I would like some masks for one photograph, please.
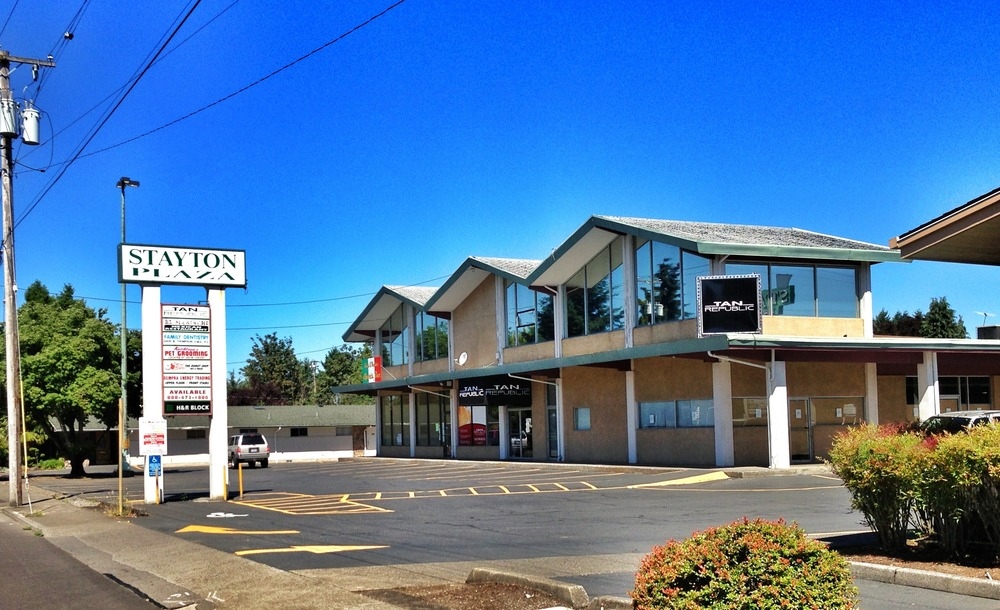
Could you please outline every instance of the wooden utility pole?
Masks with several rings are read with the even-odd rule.
[[[3,233],[2,248],[4,283],[7,417],[8,421],[9,490],[9,506],[19,506],[23,504],[23,469],[26,456],[22,456],[23,412],[20,371],[20,358],[17,313],[14,247],[13,200],[13,165],[12,142],[16,135],[17,116],[14,110],[16,106],[10,86],[10,66],[12,62],[36,66],[55,67],[53,60],[39,60],[12,56],[0,49],[0,112],[9,114],[11,129],[2,129],[0,148],[2,152],[2,213]],[[6,119],[0,118],[1,125]]]

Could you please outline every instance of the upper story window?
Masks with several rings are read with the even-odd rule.
[[[646,325],[693,318],[697,315],[697,277],[710,274],[711,264],[710,259],[665,243],[649,240],[638,242],[635,253],[636,273],[637,325]]]
[[[407,364],[408,352],[407,338],[408,330],[404,313],[404,307],[400,305],[380,329],[382,349],[383,366],[397,366]]]
[[[420,362],[448,357],[448,329],[447,320],[442,319],[425,312],[417,312],[416,317],[415,329],[416,333],[415,346],[415,361]]]
[[[624,326],[622,238],[618,237],[613,241],[566,283],[566,306],[567,336],[573,337],[620,329]]]
[[[506,284],[505,297],[507,346],[523,345],[554,340],[554,330],[553,299],[552,295],[530,289],[528,286],[507,280]]]
[[[858,275],[856,267],[827,266],[803,264],[753,263],[726,263],[726,275],[758,274],[761,278],[762,311],[766,315],[849,318],[859,317]]]

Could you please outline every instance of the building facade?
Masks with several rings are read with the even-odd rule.
[[[398,457],[450,457],[460,459],[511,459],[616,464],[708,466],[756,465],[780,468],[825,457],[836,433],[863,422],[912,422],[942,410],[995,406],[1000,362],[1000,341],[874,337],[871,266],[902,261],[897,249],[797,229],[603,216],[592,216],[544,261],[470,257],[439,288],[383,286],[344,335],[344,341],[370,343],[383,362],[380,380],[336,390],[377,397],[377,454]],[[736,302],[700,294],[706,278],[752,278],[760,284],[752,299],[760,326],[748,332],[706,332],[706,312],[729,308]]]

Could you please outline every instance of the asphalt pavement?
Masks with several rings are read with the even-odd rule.
[[[327,608],[378,609],[394,607],[359,594],[358,590],[464,582],[477,567],[480,579],[522,582],[559,593],[567,606],[613,609],[631,607],[630,601],[620,594],[632,587],[633,570],[642,554],[616,553],[560,558],[467,561],[381,565],[347,569],[285,570],[140,525],[141,521],[110,518],[98,498],[109,499],[116,489],[116,477],[92,468],[90,477],[72,480],[55,475],[31,476],[25,494],[31,506],[9,507],[8,484],[4,476],[0,496],[7,518],[0,541],[5,559],[25,553],[40,557],[43,549],[60,554],[60,574],[71,573],[65,564],[74,560],[92,575],[65,578],[71,589],[44,586],[56,580],[43,566],[35,570],[39,577],[29,581],[28,592],[18,593],[6,585],[0,590],[0,608],[55,606],[69,608],[116,607],[148,607],[146,600],[165,608]],[[865,610],[895,610],[905,608],[962,608],[969,610],[996,608],[1000,599],[1000,587],[991,582],[940,576],[922,572],[854,565]],[[121,603],[90,603],[88,596],[94,587],[127,596]],[[736,476],[773,476],[763,469],[729,474]],[[129,487],[141,494],[141,477],[135,477]],[[198,502],[199,497],[174,497],[172,501]],[[79,582],[80,594],[70,594]],[[47,599],[23,596],[37,594]],[[4,574],[11,574],[0,562]]]

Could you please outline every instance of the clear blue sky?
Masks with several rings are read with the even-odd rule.
[[[171,122],[231,95],[355,28],[391,5],[391,1],[204,0],[66,172],[59,172],[103,119],[119,91],[143,67],[190,5],[177,2],[47,2],[20,0],[0,7],[0,47],[16,56],[37,57],[59,50],[37,93],[27,66],[11,75],[16,98],[32,98],[43,113],[41,147],[14,146],[17,280],[22,289],[38,279],[55,292],[68,282],[88,303],[119,319],[116,249],[120,236],[120,176],[142,181],[128,192],[128,242],[247,250],[248,288],[227,290],[229,369],[243,365],[256,334],[290,337],[300,358],[322,359],[383,283],[439,285],[469,255],[542,259],[592,214],[791,226],[887,245],[889,239],[1000,185],[1000,38],[994,33],[1000,6],[994,2],[474,2],[409,1],[261,83],[180,122]],[[931,298],[945,295],[973,333],[983,311],[999,314],[997,268],[921,263],[876,265],[875,310],[926,310]],[[201,290],[164,289],[165,302],[192,302],[204,298]],[[129,326],[139,324],[139,288],[130,286]],[[64,45],[62,36],[82,5],[86,7]]]

